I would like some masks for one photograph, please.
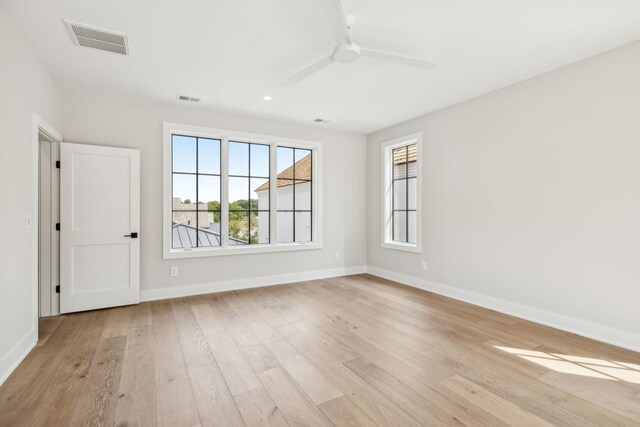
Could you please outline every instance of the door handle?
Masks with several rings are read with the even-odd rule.
[[[129,237],[133,239],[138,238],[138,233],[136,232],[132,232],[131,234],[123,236],[125,237]]]

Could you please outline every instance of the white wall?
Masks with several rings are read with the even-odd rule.
[[[222,289],[253,283],[257,280],[283,280],[283,275],[293,278],[304,277],[309,272],[324,271],[335,274],[366,266],[366,221],[363,216],[366,200],[366,137],[331,131],[316,127],[307,127],[212,113],[208,110],[179,103],[162,103],[121,97],[103,92],[66,89],[63,96],[64,108],[63,129],[66,141],[73,142],[139,148],[141,152],[141,219],[141,285],[143,298],[154,298],[173,295],[177,293]],[[307,250],[290,252],[169,260],[162,260],[162,121],[217,128],[229,129],[319,141],[323,142],[323,248],[319,250]],[[170,277],[170,268],[173,264],[179,267],[180,275],[174,278]],[[339,262],[335,258],[335,252],[342,253]],[[212,286],[197,286],[212,282]]]
[[[32,53],[22,36],[8,17],[4,7],[0,6],[0,113],[0,149],[0,186],[2,218],[0,222],[0,234],[2,241],[0,250],[0,385],[29,348],[37,341],[36,306],[32,303],[38,299],[32,291],[32,272],[38,260],[32,258],[34,229],[26,230],[26,215],[32,215],[35,219],[36,211],[33,202],[34,175],[33,160],[33,113],[37,114],[57,129],[60,122],[56,109],[57,95],[55,83]]]
[[[638,42],[476,99],[376,132],[368,137],[369,224],[368,261],[372,271],[444,293],[514,313],[640,350],[640,46]],[[382,142],[422,130],[424,147],[423,254],[412,254],[380,248],[380,146]],[[428,271],[421,272],[420,261],[428,261]]]

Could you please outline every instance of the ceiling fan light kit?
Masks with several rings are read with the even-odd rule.
[[[329,17],[333,22],[337,43],[331,56],[324,58],[290,77],[284,81],[284,86],[289,86],[298,82],[318,71],[335,62],[345,64],[349,64],[355,62],[362,56],[371,58],[419,68],[426,70],[432,69],[436,64],[432,62],[417,58],[371,49],[360,48],[357,44],[352,41],[344,12],[340,0],[322,0]]]

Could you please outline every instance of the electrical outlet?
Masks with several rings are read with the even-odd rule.
[[[170,273],[172,277],[177,277],[179,273],[178,267],[177,266],[173,266],[172,268],[171,266],[171,273]]]
[[[338,261],[341,259],[341,255],[340,252],[336,252],[335,255],[335,260]]]
[[[422,271],[426,271],[427,269],[427,263],[426,261],[422,261],[421,264],[421,269]]]

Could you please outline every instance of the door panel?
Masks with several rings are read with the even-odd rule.
[[[139,238],[126,237],[139,231],[139,150],[77,144],[61,143],[60,198],[60,220],[61,224],[60,241],[60,305],[62,313],[139,303]]]

